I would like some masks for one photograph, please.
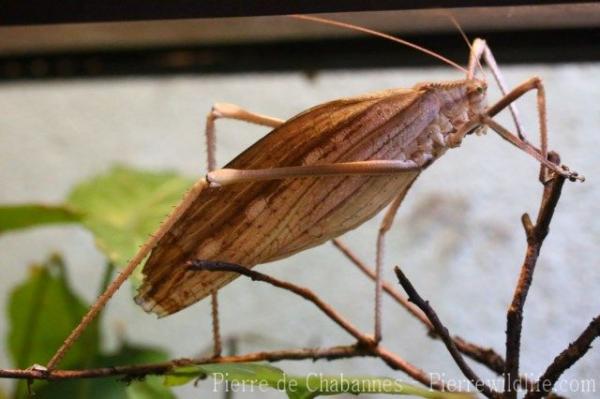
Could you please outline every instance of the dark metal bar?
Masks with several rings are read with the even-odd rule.
[[[24,25],[112,21],[157,20],[172,19],[272,15],[278,15],[296,13],[314,13],[360,11],[393,10],[439,8],[508,6],[516,5],[564,4],[583,3],[587,2],[582,0],[546,0],[542,2],[529,0],[488,0],[484,2],[468,0],[366,0],[308,0],[286,1],[260,0],[249,1],[245,0],[118,0],[87,1],[75,0],[40,0],[34,1],[12,0],[0,0],[0,25]]]
[[[257,72],[302,70],[311,73],[329,69],[428,66],[444,66],[436,60],[399,45],[374,38],[358,38],[338,40],[333,39],[284,43],[271,43],[181,48],[159,48],[110,51],[0,57],[0,81],[8,81],[16,79],[40,79],[147,75]],[[483,37],[489,42],[501,64],[541,62],[546,63],[600,61],[600,28],[590,29],[549,30],[502,33],[473,32],[472,37]],[[443,54],[460,63],[465,63],[468,52],[465,44],[456,33],[449,34],[429,35],[408,38]]]

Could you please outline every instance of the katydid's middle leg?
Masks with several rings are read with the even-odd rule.
[[[234,104],[222,103],[215,103],[206,118],[206,126],[205,133],[207,149],[207,168],[208,172],[212,172],[216,167],[216,140],[215,121],[220,118],[239,120],[264,126],[277,127],[284,121],[278,119],[250,112]],[[214,348],[213,353],[215,357],[221,356],[222,347],[220,331],[218,296],[217,291],[211,292],[211,308],[212,328]]]
[[[275,127],[281,125],[284,121],[280,119],[251,112],[244,109],[236,105],[228,103],[215,103],[206,117],[206,132],[207,155],[208,170],[211,171],[216,168],[216,138],[215,123],[218,118],[238,120],[262,126]]]

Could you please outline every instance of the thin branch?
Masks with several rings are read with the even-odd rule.
[[[401,370],[416,380],[431,388],[439,390],[445,390],[445,386],[442,382],[433,381],[427,373],[384,348],[376,344],[372,338],[361,332],[348,321],[344,319],[341,315],[317,296],[314,292],[306,288],[298,286],[288,282],[279,280],[265,274],[234,264],[223,262],[217,262],[198,260],[189,262],[189,267],[196,270],[221,271],[238,273],[248,277],[256,281],[261,281],[294,293],[311,302],[321,309],[326,315],[352,335],[359,341],[358,345],[364,350],[373,355],[379,357],[394,369]]]
[[[395,300],[399,304],[422,323],[423,323],[430,333],[435,330],[424,313],[416,306],[412,303],[401,293],[396,289],[388,281],[383,281],[383,290]],[[376,276],[374,271],[359,258],[339,239],[333,239],[332,241],[333,245],[337,248],[356,266],[367,276],[374,281]]]
[[[38,379],[48,380],[90,378],[106,378],[118,376],[129,378],[138,378],[152,374],[166,374],[177,366],[197,365],[211,363],[232,363],[262,361],[268,361],[273,362],[281,360],[325,359],[329,360],[354,357],[378,357],[393,369],[402,371],[427,387],[443,391],[448,389],[442,381],[433,381],[427,373],[380,345],[375,345],[371,337],[362,333],[342,317],[332,308],[321,300],[318,296],[308,289],[232,264],[217,262],[209,262],[195,261],[190,263],[190,268],[206,270],[235,272],[292,292],[315,304],[327,315],[357,339],[358,343],[353,346],[341,346],[323,349],[297,349],[267,352],[257,352],[244,355],[217,357],[205,357],[197,359],[183,358],[161,363],[137,365],[116,366],[110,367],[80,370],[60,370],[48,369],[42,366],[37,366],[26,369],[0,369],[0,378],[27,379],[31,380]]]
[[[430,376],[428,376],[426,372],[406,361],[396,354],[380,345],[376,347],[371,348],[374,354],[380,358],[392,369],[402,371],[429,388],[441,391],[448,391],[448,387],[442,382],[432,380]]]
[[[370,348],[358,344],[350,346],[339,346],[327,348],[312,348],[250,353],[242,355],[215,357],[204,357],[196,359],[183,358],[161,363],[137,365],[129,365],[79,370],[46,370],[42,368],[18,369],[0,369],[0,378],[38,380],[60,380],[94,378],[104,378],[123,377],[127,379],[141,378],[150,375],[162,375],[167,374],[177,367],[196,365],[220,363],[240,363],[264,361],[273,362],[285,360],[333,360],[357,357],[379,357],[392,369],[404,371],[416,380],[433,389],[446,390],[445,384],[428,379],[427,374],[381,346]]]
[[[468,341],[458,336],[453,336],[454,343],[460,352],[472,359],[484,365],[500,376],[504,371],[505,365],[504,359],[493,349],[484,347]],[[409,301],[408,298],[395,288],[388,281],[383,281],[383,290],[423,324],[427,328],[429,336],[433,338],[440,338],[435,329],[427,317],[419,307]],[[373,280],[375,279],[375,272],[369,267],[339,239],[335,239],[331,242],[356,266],[367,276]],[[526,386],[533,386],[534,382],[522,377],[522,383]]]
[[[504,359],[496,351],[491,348],[482,347],[465,340],[461,337],[456,335],[453,338],[454,343],[459,351],[473,360],[488,367],[492,371],[499,375],[503,373],[505,365]]]
[[[591,321],[591,322],[575,341],[569,344],[568,348],[566,349],[557,356],[539,379],[532,390],[531,389],[525,397],[525,399],[539,399],[550,393],[555,384],[564,371],[565,371],[586,354],[591,347],[591,343],[600,336],[600,315]]]
[[[187,262],[190,269],[194,270],[231,272],[240,274],[250,278],[255,281],[261,281],[282,289],[292,292],[313,303],[331,319],[361,343],[366,346],[373,346],[373,341],[371,337],[361,332],[350,322],[343,317],[332,307],[319,298],[316,294],[307,288],[301,287],[285,281],[280,280],[265,274],[243,267],[239,265],[225,262],[198,260]]]
[[[523,317],[523,309],[532,280],[535,268],[543,242],[549,231],[549,226],[561,193],[565,178],[557,175],[544,184],[544,190],[536,223],[533,224],[528,214],[523,214],[522,221],[527,237],[527,250],[513,298],[507,314],[506,345],[506,361],[504,373],[505,393],[506,399],[516,399],[519,382],[519,369],[520,345]],[[552,163],[559,164],[560,160],[556,153],[551,152],[548,157]]]
[[[137,365],[128,365],[79,370],[47,370],[43,368],[15,369],[0,369],[0,378],[55,380],[93,378],[123,377],[130,378],[139,378],[149,375],[160,375],[168,373],[177,367],[215,363],[237,363],[263,361],[274,362],[284,360],[298,360],[311,359],[315,361],[321,359],[331,360],[361,356],[375,356],[357,345],[351,346],[340,346],[328,348],[312,348],[250,353],[241,355],[218,357],[204,357],[196,359],[182,358],[160,363]]]
[[[449,352],[465,376],[474,385],[476,389],[489,398],[498,399],[502,396],[486,384],[469,366],[458,350],[448,330],[442,323],[433,309],[427,301],[423,300],[411,283],[397,265],[394,270],[398,278],[399,282],[406,292],[410,301],[420,308],[427,316],[434,327],[437,333],[445,344]]]

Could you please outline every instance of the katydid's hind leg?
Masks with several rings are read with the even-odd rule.
[[[394,219],[401,204],[404,199],[406,194],[410,188],[409,186],[408,188],[398,195],[389,206],[379,227],[376,246],[375,279],[375,284],[374,337],[375,342],[380,342],[382,338],[382,303],[383,277],[382,275],[384,259],[384,242],[385,236],[392,226]]]
[[[509,90],[504,78],[496,61],[492,51],[484,40],[478,38],[473,41],[471,49],[469,60],[467,78],[472,80],[475,76],[475,70],[478,66],[481,67],[480,60],[483,59],[490,70],[503,96],[506,96]],[[517,134],[520,139],[527,142],[527,139],[524,130],[520,121],[519,114],[515,104],[510,103],[508,107],[517,130]]]
[[[227,103],[215,103],[206,117],[206,127],[205,131],[207,148],[207,159],[209,172],[216,168],[216,139],[215,124],[216,120],[221,118],[238,120],[263,126],[276,127],[285,122],[280,119],[251,112],[244,109],[236,105]]]
[[[215,103],[206,117],[206,124],[205,133],[207,149],[207,169],[209,173],[216,168],[216,137],[215,124],[217,119],[222,118],[239,120],[255,124],[272,127],[278,127],[283,121],[279,119],[250,112],[236,105],[227,103]],[[222,347],[220,331],[218,296],[217,290],[211,293],[211,307],[212,329],[214,348],[213,353],[215,357],[221,356]]]

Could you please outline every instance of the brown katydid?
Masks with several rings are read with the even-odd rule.
[[[250,268],[259,264],[283,258],[333,239],[365,222],[389,205],[377,238],[374,341],[381,340],[381,278],[384,238],[406,194],[417,177],[449,148],[458,147],[465,136],[474,132],[481,133],[486,126],[543,164],[543,175],[557,173],[573,180],[582,178],[564,166],[547,161],[547,133],[544,89],[540,78],[531,78],[508,93],[492,53],[484,40],[476,39],[473,43],[468,65],[465,69],[437,54],[400,39],[359,27],[314,17],[295,16],[301,18],[357,30],[394,40],[436,57],[466,74],[465,79],[448,82],[425,82],[408,89],[392,89],[333,101],[313,107],[286,121],[250,112],[230,104],[216,104],[207,117],[206,131],[209,174],[197,182],[169,217],[144,245],[86,315],[48,364],[50,370],[58,363],[66,351],[139,263],[150,255],[143,269],[144,279],[135,300],[147,311],[163,316],[174,313],[212,294],[239,275],[234,273],[195,270],[189,266],[189,261],[198,260],[232,263]],[[221,169],[215,169],[215,121],[219,118],[231,118],[270,127],[274,129]],[[530,144],[523,134],[513,102],[531,89],[537,91],[541,149]],[[474,77],[482,58],[489,66],[504,96],[488,109],[486,100],[487,84],[483,77]],[[519,134],[513,134],[491,118],[509,106]]]

